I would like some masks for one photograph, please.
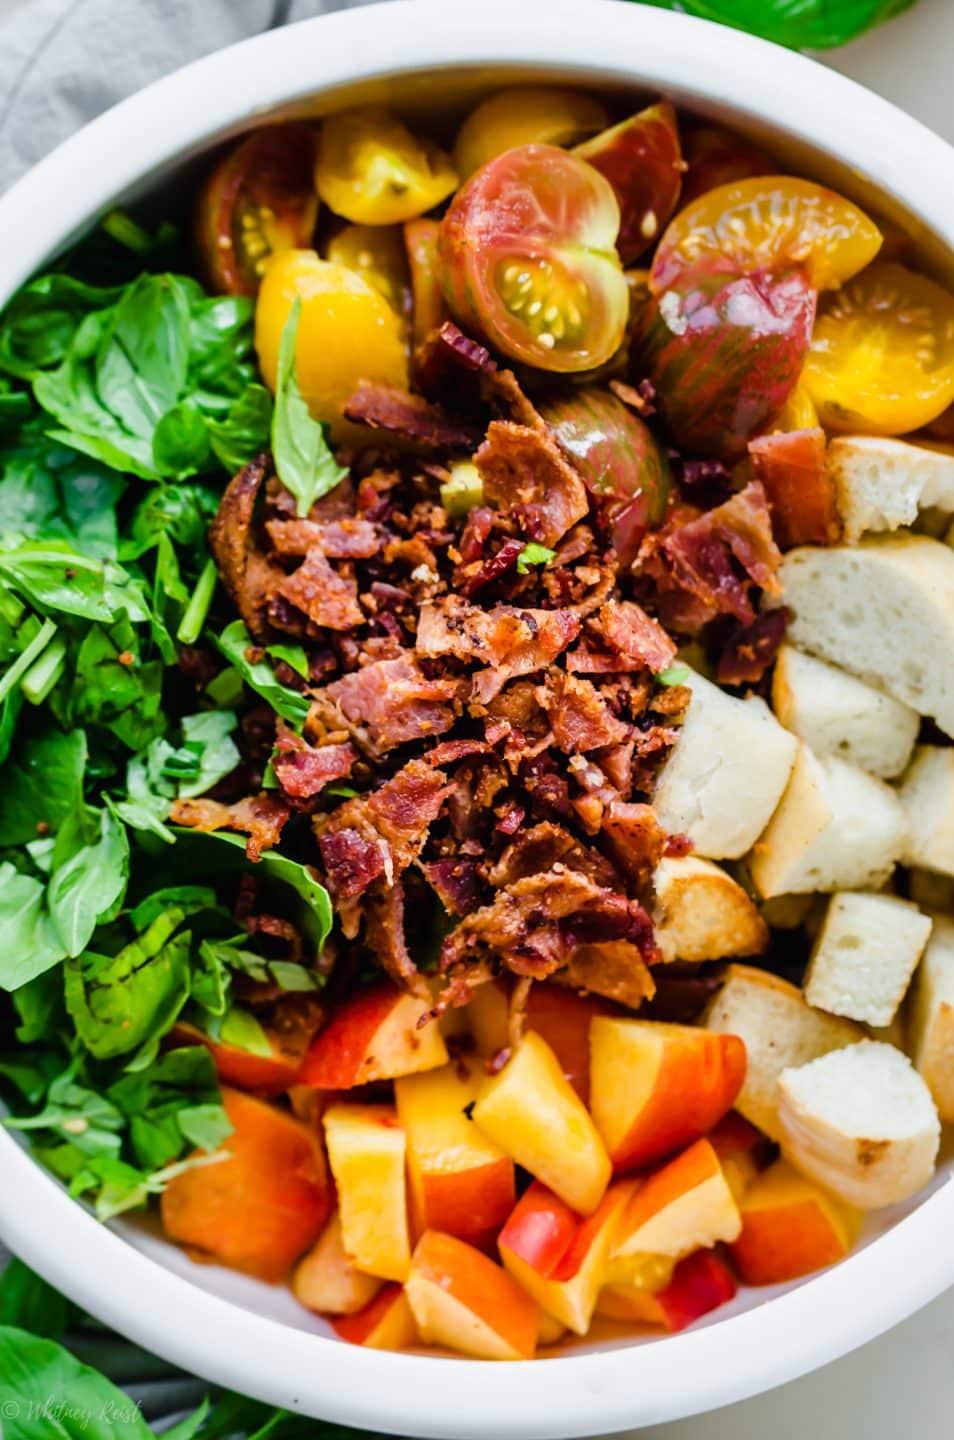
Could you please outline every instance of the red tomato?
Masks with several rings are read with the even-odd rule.
[[[777,173],[779,165],[770,155],[735,132],[715,126],[691,125],[683,132],[683,155],[688,167],[683,183],[681,201],[684,206],[710,190],[743,179]]]
[[[734,277],[696,272],[685,275],[679,284],[646,301],[636,324],[633,359],[639,374],[648,375],[656,389],[660,414],[678,447],[690,454],[729,460],[742,456],[749,439],[777,414],[799,377],[811,342],[817,294],[804,272],[795,270],[777,276],[765,270]]]
[[[573,153],[587,161],[607,177],[614,189],[621,209],[621,223],[617,246],[622,262],[628,265],[637,259],[659,235],[675,210],[681,189],[683,165],[675,109],[667,101],[647,109],[576,147]]]
[[[447,316],[441,287],[438,248],[440,225],[438,221],[424,218],[406,222],[404,226],[404,240],[410,272],[412,301],[412,335],[415,346],[421,344],[433,330],[438,328]]]
[[[261,128],[225,154],[213,170],[199,194],[195,220],[195,234],[203,272],[210,287],[219,293],[255,295],[268,258],[276,252],[310,247],[319,205],[313,182],[315,144],[313,133],[303,124],[285,124]]]
[[[478,333],[506,356],[549,371],[569,372],[592,369],[608,360],[623,341],[628,315],[628,288],[614,247],[621,217],[611,184],[588,163],[551,145],[530,145],[513,149],[484,165],[459,191],[441,224],[439,247],[442,285],[449,308],[463,329]]]

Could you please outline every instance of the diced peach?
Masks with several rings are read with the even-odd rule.
[[[403,1350],[417,1343],[418,1337],[416,1324],[403,1286],[389,1283],[360,1313],[332,1319],[331,1323],[339,1337],[348,1342],[369,1348],[387,1350]]]
[[[270,1055],[257,1055],[236,1046],[214,1041],[196,1026],[180,1022],[171,1031],[170,1042],[177,1046],[202,1044],[211,1053],[219,1079],[222,1083],[266,1097],[278,1096],[296,1084],[302,1063],[302,1055],[288,1052],[280,1047],[273,1036],[268,1037],[271,1050]]]
[[[646,1254],[659,1255],[678,1260],[698,1250],[737,1238],[741,1229],[739,1210],[716,1153],[707,1140],[700,1140],[639,1183],[621,1219],[606,1277],[613,1283],[629,1280],[628,1267]]]
[[[566,1334],[567,1327],[546,1311],[540,1310],[538,1324],[538,1346],[549,1346],[556,1345]]]
[[[585,1219],[568,1208],[562,1200],[536,1180],[521,1198],[500,1234],[498,1243],[504,1266],[542,1309],[579,1335],[587,1334],[620,1218],[637,1182],[621,1182],[611,1187],[594,1214]]]
[[[407,1154],[413,1222],[417,1233],[432,1229],[473,1240],[500,1227],[512,1209],[515,1199],[514,1162],[473,1123],[465,1109],[476,1100],[484,1075],[483,1068],[460,1061],[422,1074],[399,1078],[394,1085],[398,1117],[407,1137]]]
[[[403,1281],[407,1276],[410,1260],[405,1174],[406,1137],[392,1108],[384,1105],[335,1104],[323,1115],[328,1154],[338,1193],[344,1249],[359,1269],[384,1279]]]
[[[700,1250],[677,1263],[667,1284],[657,1291],[635,1286],[608,1286],[600,1295],[597,1308],[599,1314],[614,1318],[660,1325],[670,1332],[680,1331],[733,1298],[736,1293],[736,1284],[726,1265],[712,1250]]]
[[[671,1153],[710,1131],[732,1105],[745,1079],[745,1045],[738,1037],[691,1027],[648,1021],[597,1017],[591,1022],[591,1110],[617,1173],[637,1167]]]
[[[601,1202],[609,1181],[611,1166],[602,1141],[592,1119],[564,1075],[557,1057],[539,1034],[529,1030],[502,1071],[485,1080],[472,1115],[476,1124],[503,1150],[580,1214],[590,1215]]]
[[[374,1299],[381,1287],[382,1281],[359,1270],[344,1249],[340,1219],[337,1211],[330,1220],[315,1245],[297,1265],[292,1278],[291,1289],[300,1303],[313,1311],[336,1315],[351,1315],[363,1310]]]
[[[741,1278],[752,1285],[771,1284],[795,1279],[841,1260],[853,1247],[860,1229],[861,1214],[802,1175],[780,1158],[750,1186],[741,1201],[742,1231],[730,1249]]]
[[[478,1053],[485,1058],[492,1058],[509,1045],[509,992],[505,982],[499,979],[481,985],[475,990],[464,1011],[468,1019],[470,1029]]]
[[[537,1345],[538,1311],[536,1304],[500,1266],[460,1239],[429,1230],[418,1240],[405,1290],[422,1340],[482,1359],[515,1360],[532,1358]]]
[[[322,1231],[333,1208],[335,1197],[318,1137],[293,1117],[264,1101],[224,1087],[221,1098],[234,1130],[221,1147],[227,1159],[186,1170],[169,1182],[161,1198],[161,1219],[169,1237],[207,1258],[271,1281],[279,1281]]]
[[[737,1111],[731,1109],[706,1137],[718,1156],[727,1180],[738,1204],[748,1187],[771,1161],[775,1150],[771,1141]]]
[[[323,1089],[344,1090],[368,1083],[435,1068],[447,1062],[448,1054],[440,1028],[434,1023],[418,1024],[429,1010],[429,1001],[399,990],[388,980],[361,992],[343,1004],[311,1043],[298,1078],[299,1082]]]
[[[594,996],[583,995],[553,984],[535,983],[530,990],[526,1013],[526,1028],[539,1034],[551,1048],[559,1061],[564,1074],[586,1105],[589,1099],[590,1023],[595,1016],[607,1014],[608,1005]]]

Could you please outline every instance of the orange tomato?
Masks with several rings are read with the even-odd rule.
[[[397,226],[347,225],[328,242],[325,259],[358,273],[383,296],[400,315],[408,315],[410,308],[410,282],[403,230]]]
[[[842,291],[827,298],[820,309],[804,371],[804,383],[826,428],[837,431],[860,432],[887,436],[900,435],[933,422],[954,400],[954,296],[936,283],[895,263],[878,263],[870,267]]]
[[[764,176],[727,184],[705,193],[679,213],[666,230],[653,263],[650,284],[657,294],[675,283],[689,270],[700,267],[709,272],[747,274],[760,270],[778,271],[804,266],[813,284],[820,289],[836,287],[848,280],[872,260],[881,245],[881,233],[871,220],[845,198],[812,182],[785,176]]]
[[[274,390],[281,335],[297,295],[302,303],[296,354],[297,381],[314,418],[330,423],[334,438],[346,438],[351,432],[341,417],[341,408],[363,379],[407,387],[407,361],[399,317],[377,290],[358,272],[319,258],[315,252],[297,250],[276,256],[266,269],[256,305],[255,338],[261,370],[266,383]]]
[[[459,179],[450,158],[433,142],[416,136],[398,119],[381,106],[370,106],[330,116],[322,122],[319,152],[314,178],[319,197],[338,215],[357,224],[388,225],[411,219],[433,208],[456,188]]]
[[[488,161],[510,149],[533,143],[545,143],[563,147],[570,146],[604,129],[610,123],[606,108],[591,95],[562,87],[546,86],[527,86],[504,89],[479,104],[464,121],[454,145],[454,162],[463,181]]]

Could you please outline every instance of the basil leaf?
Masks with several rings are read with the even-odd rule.
[[[267,652],[272,659],[282,660],[302,678],[306,680],[309,678],[309,662],[307,654],[302,645],[289,643],[268,643]]]
[[[64,948],[46,909],[44,884],[32,877],[17,871],[11,862],[5,861],[0,866],[0,988],[14,990],[41,975],[64,958]]]
[[[170,408],[157,423],[153,432],[152,443],[153,462],[158,473],[175,478],[184,478],[208,468],[212,453],[205,419],[195,404],[187,399]]]
[[[294,726],[301,728],[311,707],[308,697],[290,689],[278,681],[271,666],[264,660],[251,662],[245,653],[254,643],[243,621],[235,621],[215,640],[218,648],[240,674],[245,682],[272,706],[278,714]]]
[[[312,417],[297,382],[295,356],[301,309],[301,298],[296,296],[282,334],[279,351],[274,410],[271,433],[273,457],[278,478],[297,500],[297,514],[306,516],[315,500],[332,490],[349,473],[338,465],[326,441],[324,427]]]
[[[155,431],[163,417],[173,408],[184,389],[188,370],[191,335],[190,307],[186,290],[175,276],[143,276],[126,290],[113,311],[95,359],[95,388],[102,405],[133,435],[153,444]]]
[[[108,808],[100,813],[100,834],[96,843],[82,847],[63,865],[54,872],[49,884],[47,900],[51,918],[68,956],[78,956],[89,942],[98,923],[107,918],[124,895],[129,875],[129,844],[125,828]]]
[[[0,789],[3,799],[0,809],[0,847],[17,846],[33,840],[45,832],[55,834],[66,819],[82,802],[84,774],[88,752],[86,736],[82,728],[64,732],[49,724],[35,733],[22,735],[0,772]]]
[[[184,717],[182,724],[185,749],[194,753],[196,761],[195,776],[178,787],[178,795],[187,798],[203,794],[235,769],[242,757],[232,737],[236,724],[236,717],[233,712],[220,710]]]
[[[523,574],[529,573],[531,567],[546,566],[555,556],[556,552],[536,542],[527,542],[518,556],[516,566],[518,573]]]
[[[253,384],[249,386],[221,420],[208,419],[206,423],[208,437],[213,452],[223,467],[230,472],[236,472],[269,446],[273,404],[270,392],[261,384]]]
[[[0,1413],[3,1417],[3,1440],[37,1440],[41,1434],[63,1440],[114,1440],[120,1432],[124,1440],[154,1440],[153,1433],[143,1418],[136,1403],[103,1376],[82,1363],[54,1341],[35,1336],[13,1326],[0,1326]]]
[[[903,13],[915,0],[644,0],[645,3],[733,26],[795,49],[819,49],[837,46],[855,38],[870,28]]]
[[[70,1307],[64,1297],[14,1256],[0,1275],[0,1327],[15,1326],[41,1337],[56,1340],[61,1338],[66,1328]]]
[[[0,318],[0,370],[24,379],[33,379],[40,371],[58,366],[66,356],[79,322],[92,310],[98,310],[114,302],[121,293],[121,289],[105,289],[86,284],[65,274],[56,273],[38,277],[24,286],[10,302]]]

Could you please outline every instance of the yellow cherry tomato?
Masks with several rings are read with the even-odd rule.
[[[816,407],[805,384],[800,380],[791,391],[782,408],[772,423],[771,430],[786,432],[817,428],[820,422]]]
[[[878,263],[869,267],[842,290],[826,298],[820,309],[802,378],[826,429],[889,436],[900,435],[931,423],[954,401],[954,295],[927,278],[895,263]]]
[[[562,87],[529,86],[508,88],[495,94],[477,106],[462,124],[454,146],[454,160],[462,181],[488,161],[510,149],[532,143],[546,143],[568,148],[608,128],[609,117],[605,107],[591,95]]]
[[[786,176],[761,176],[727,184],[710,190],[684,208],[666,228],[653,262],[651,284],[656,294],[672,286],[688,269],[700,266],[717,273],[747,274],[760,269],[778,271],[804,265],[813,284],[821,290],[843,284],[873,259],[881,244],[881,232],[863,212],[837,193],[808,181]]]
[[[328,242],[325,259],[361,274],[401,315],[407,315],[410,308],[410,276],[402,227],[347,225]]]
[[[432,209],[456,189],[459,179],[449,156],[431,141],[414,135],[403,123],[383,107],[371,106],[329,116],[322,123],[315,181],[319,196],[336,214],[359,225],[389,225],[409,220]]]
[[[296,354],[297,377],[301,392],[315,418],[330,423],[333,437],[342,442],[356,433],[341,417],[342,407],[363,379],[403,387],[407,386],[407,359],[398,316],[377,290],[355,271],[319,258],[313,250],[281,252],[268,263],[260,288],[255,310],[255,340],[261,371],[267,385],[274,390],[281,336],[296,295],[302,303]]]

